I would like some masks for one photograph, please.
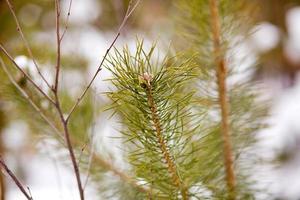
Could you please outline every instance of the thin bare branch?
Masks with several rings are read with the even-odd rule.
[[[31,82],[36,89],[45,97],[53,104],[55,104],[55,102],[40,88],[42,87],[39,87],[27,73],[16,63],[12,57],[0,42],[0,49],[8,58],[15,66],[26,78],[29,82]]]
[[[60,102],[58,95],[59,81],[59,76],[61,68],[61,47],[60,26],[60,13],[61,13],[59,0],[55,0],[56,20],[56,31],[57,51],[56,71],[55,76],[55,82],[53,90],[55,98],[55,106],[58,113],[60,117],[60,120],[62,124],[64,133],[64,137],[72,164],[74,171],[77,183],[79,195],[81,200],[85,200],[84,193],[84,189],[83,189],[79,170],[78,163],[77,163],[72,144],[68,127],[68,121],[64,119],[63,111],[61,107]]]
[[[123,20],[120,26],[119,27],[118,31],[111,44],[107,50],[96,71],[94,75],[87,86],[79,97],[76,102],[71,109],[66,119],[68,121],[74,111],[82,100],[85,95],[93,83],[98,74],[102,69],[103,64],[107,56],[114,45],[119,37],[121,33],[121,32],[129,18],[140,2],[140,0],[138,0],[131,9],[131,6],[132,2],[131,0],[127,10],[127,11]]]
[[[28,42],[23,32],[18,19],[15,12],[13,7],[10,1],[11,0],[6,0],[7,3],[11,13],[12,13],[14,19],[17,27],[17,31],[18,31],[24,43],[28,53],[34,64],[37,71],[39,75],[49,88],[51,89],[51,87],[49,83],[42,74],[36,61],[35,57],[33,55],[32,51]]]
[[[60,43],[62,41],[67,31],[69,23],[69,19],[70,17],[72,4],[73,0],[70,0],[68,10],[67,16],[65,24],[65,28],[60,38]]]
[[[83,190],[80,174],[78,164],[75,156],[73,147],[71,142],[70,135],[67,122],[64,118],[57,95],[56,94],[56,98],[57,106],[56,106],[58,113],[59,113],[62,124],[63,124],[65,141],[67,146],[73,167],[77,182],[77,184],[80,196],[80,199],[83,200],[85,199],[84,194],[84,188]]]
[[[219,12],[217,0],[210,0],[211,25],[213,37],[215,58],[215,63],[217,68],[216,71],[217,77],[219,98],[219,102],[221,110],[221,117],[222,115],[221,124],[221,130],[223,142],[224,156],[224,161],[226,172],[226,180],[229,193],[230,194],[229,199],[235,199],[235,182],[236,182],[235,178],[233,158],[231,139],[230,135],[229,118],[229,106],[227,100],[227,90],[226,85],[227,69],[227,65],[226,61],[222,52],[221,41],[221,28],[219,16]]]
[[[59,75],[60,71],[61,57],[61,48],[60,31],[60,4],[59,0],[55,0],[56,19],[56,32],[57,50],[56,68],[55,78],[54,91],[56,93],[57,93],[58,87]]]
[[[9,175],[16,185],[28,200],[33,200],[32,196],[27,192],[22,184],[19,180],[14,174],[8,167],[5,163],[3,159],[2,160],[2,155],[0,155],[0,167]]]

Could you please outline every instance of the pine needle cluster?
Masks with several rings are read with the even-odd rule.
[[[121,52],[115,49],[115,54],[108,59],[108,68],[113,73],[114,77],[111,81],[115,87],[114,91],[108,93],[114,103],[113,106],[123,117],[122,121],[126,127],[121,131],[125,137],[129,151],[128,159],[138,180],[146,186],[151,188],[150,197],[156,199],[188,199],[189,193],[188,189],[194,181],[195,174],[191,173],[196,164],[193,160],[194,148],[190,146],[192,138],[197,128],[190,105],[194,90],[182,94],[182,90],[191,79],[195,78],[194,70],[195,66],[191,58],[183,61],[176,56],[172,57],[166,56],[162,61],[158,61],[153,58],[154,46],[148,51],[144,49],[143,42],[138,42],[136,52],[132,53],[126,48]]]

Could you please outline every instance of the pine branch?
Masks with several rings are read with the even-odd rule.
[[[2,160],[2,155],[0,155],[0,168],[1,168],[9,175],[16,185],[27,199],[29,200],[33,200],[32,196],[31,195],[29,191],[28,193],[25,189],[25,188],[19,180],[14,174],[8,167],[5,163],[3,159]]]
[[[152,79],[151,75],[144,73],[142,77],[141,77],[144,81],[146,85],[146,90],[148,102],[149,107],[151,111],[151,120],[153,121],[156,133],[156,136],[159,143],[160,148],[162,152],[164,159],[168,166],[168,170],[173,180],[174,185],[180,189],[181,190],[182,198],[186,200],[188,199],[188,195],[187,190],[183,183],[178,174],[178,171],[172,157],[171,156],[167,148],[167,146],[162,136],[162,129],[158,114],[157,113],[157,106],[154,101],[152,93],[153,92],[151,83]]]
[[[222,129],[221,131],[223,140],[224,156],[224,160],[226,171],[226,178],[228,189],[230,192],[230,199],[235,199],[235,176],[234,169],[232,148],[230,135],[229,120],[229,109],[227,101],[227,93],[226,84],[227,68],[225,59],[222,54],[221,43],[221,32],[219,18],[219,12],[217,0],[210,0],[211,23],[212,29],[214,46],[215,58],[215,63],[217,67],[217,74],[219,97],[219,102],[221,109],[221,114],[222,118],[221,125]]]
[[[192,116],[189,110],[190,101],[193,94],[192,90],[187,91],[183,94],[181,88],[194,76],[192,72],[195,66],[188,60],[183,62],[179,62],[179,56],[170,57],[168,56],[161,62],[155,62],[152,57],[155,48],[153,45],[147,53],[144,49],[143,42],[138,42],[134,55],[126,48],[121,52],[115,49],[115,55],[109,57],[107,67],[112,72],[113,76],[111,80],[116,90],[108,93],[109,97],[114,101],[112,107],[121,114],[126,129],[121,132],[129,149],[129,161],[132,166],[136,176],[145,181],[144,185],[149,185],[151,189],[151,194],[150,198],[175,199],[188,199],[193,195],[189,193],[188,188],[192,185],[194,173],[190,173],[184,169],[193,167],[197,164],[188,162],[194,155],[194,151],[188,151],[190,138],[194,134],[196,129],[192,126],[193,122]]]

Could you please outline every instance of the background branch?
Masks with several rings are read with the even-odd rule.
[[[227,64],[224,57],[222,50],[221,43],[221,30],[219,16],[219,12],[217,0],[210,0],[211,25],[212,29],[214,48],[216,69],[217,73],[218,92],[219,96],[219,102],[221,109],[221,130],[223,142],[224,154],[224,159],[226,174],[226,181],[230,196],[229,199],[235,199],[235,178],[232,148],[230,133],[229,120],[229,106],[227,100],[227,89],[226,85],[227,69]]]

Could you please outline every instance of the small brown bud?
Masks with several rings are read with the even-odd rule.
[[[147,72],[146,71],[143,75],[139,76],[139,77],[141,84],[144,83],[144,84],[147,83],[145,84],[150,85],[153,78],[151,74]]]

